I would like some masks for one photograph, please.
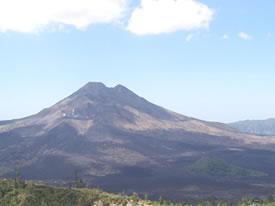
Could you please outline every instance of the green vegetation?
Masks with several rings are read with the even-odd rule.
[[[222,160],[214,158],[203,158],[197,161],[188,168],[190,171],[204,175],[218,176],[227,177],[257,177],[266,176],[266,174],[258,171],[246,169],[230,164],[229,164]]]
[[[3,206],[192,206],[190,204],[166,202],[161,197],[159,201],[151,201],[146,198],[142,199],[135,193],[131,196],[120,195],[107,193],[97,189],[71,188],[63,188],[48,186],[31,182],[25,182],[20,178],[21,185],[18,188],[18,177],[14,180],[0,180],[0,205]],[[214,199],[202,201],[192,205],[203,206],[257,206],[275,206],[275,202],[271,196],[265,200],[257,199],[251,199],[243,200],[238,203],[231,203]]]
[[[82,178],[80,178],[78,173],[79,172],[75,171],[75,179],[72,185],[73,187],[78,188],[82,188],[86,187],[86,185]]]
[[[125,205],[130,201],[130,197],[123,196],[106,193],[96,189],[62,188],[52,187],[31,182],[26,182],[23,187],[17,187],[16,181],[8,180],[0,180],[0,205],[3,206],[93,206],[91,205],[105,206],[113,204],[114,205]]]

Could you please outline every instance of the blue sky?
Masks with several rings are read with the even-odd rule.
[[[35,113],[67,96],[88,82],[93,81],[103,82],[108,86],[123,84],[138,94],[157,104],[186,115],[206,120],[228,122],[246,119],[263,119],[275,116],[275,97],[274,93],[275,85],[275,50],[274,1],[246,0],[203,0],[199,2],[212,12],[202,18],[207,18],[204,22],[190,22],[194,25],[190,28],[179,19],[163,20],[157,21],[159,27],[152,31],[150,25],[147,29],[136,23],[130,31],[129,24],[134,11],[141,6],[139,1],[129,1],[122,17],[116,14],[109,19],[96,22],[89,17],[89,24],[84,25],[59,19],[52,27],[48,25],[42,27],[39,22],[34,22],[28,26],[28,19],[24,22],[6,21],[5,15],[0,16],[0,89],[0,119],[4,120],[23,117]],[[150,23],[150,18],[157,14],[153,12],[139,14]],[[166,18],[171,16],[171,12],[167,6]],[[177,21],[182,24],[172,27],[168,27]],[[13,13],[16,18],[18,12]],[[0,1],[0,6],[5,3]],[[120,3],[124,0],[116,0]],[[39,30],[35,29],[38,24]]]

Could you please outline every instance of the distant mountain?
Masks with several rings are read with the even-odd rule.
[[[45,109],[34,115],[21,119],[0,122],[0,177],[13,177],[15,169],[19,169],[24,177],[29,179],[42,180],[53,183],[66,184],[71,181],[76,170],[89,185],[101,187],[107,191],[132,193],[133,192],[147,193],[156,197],[163,196],[169,199],[190,199],[198,197],[207,197],[214,194],[227,198],[261,193],[267,190],[271,193],[275,190],[272,186],[274,180],[275,186],[275,137],[262,137],[241,133],[225,124],[204,121],[178,114],[149,102],[121,85],[110,88],[101,83],[88,83],[76,92],[49,108]],[[229,173],[254,171],[268,175],[263,177],[255,177],[247,174],[245,179],[239,179],[238,175],[231,175],[227,177],[188,172],[188,168],[203,158],[217,157],[227,164]],[[206,164],[206,171],[214,165]]]
[[[232,123],[229,125],[236,129],[242,132],[247,133],[261,135],[275,135],[275,118],[270,118],[272,119],[260,120],[249,120]]]

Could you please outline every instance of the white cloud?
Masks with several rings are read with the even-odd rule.
[[[273,33],[269,32],[267,34],[267,39],[271,39],[273,35],[271,34]]]
[[[39,31],[46,26],[53,24],[58,25],[62,24],[74,26],[78,29],[86,29],[89,25],[97,23],[110,23],[116,21],[122,17],[126,8],[127,0],[0,0],[0,31],[33,32]]]
[[[239,38],[243,39],[244,40],[251,40],[252,38],[252,36],[244,32],[240,32],[239,34]]]
[[[157,34],[174,32],[180,30],[190,30],[202,28],[208,28],[210,23],[213,18],[213,11],[206,5],[201,3],[196,0],[141,0],[141,5],[133,11],[131,16],[127,27],[128,31],[132,32],[138,35]]]

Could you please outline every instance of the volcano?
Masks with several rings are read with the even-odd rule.
[[[273,194],[275,182],[275,138],[242,133],[227,125],[221,123],[204,121],[176,113],[151,103],[123,86],[107,87],[102,83],[95,83],[91,82],[58,103],[34,115],[20,119],[0,122],[0,176],[5,177],[12,177],[16,169],[20,170],[23,177],[30,179],[41,180],[51,183],[66,184],[73,179],[76,170],[90,186],[97,186],[111,192],[132,192],[147,193],[154,197],[163,196],[169,199],[190,199],[198,197],[218,196],[226,198],[237,197],[241,195],[266,194]]]

